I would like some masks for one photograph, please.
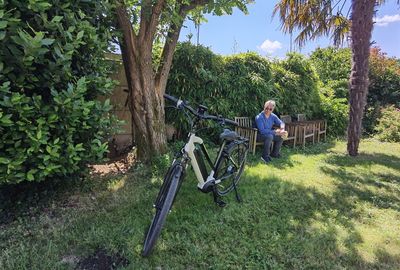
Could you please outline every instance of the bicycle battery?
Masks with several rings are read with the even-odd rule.
[[[199,147],[197,145],[194,151],[194,154],[199,167],[200,171],[202,175],[203,179],[207,179],[208,175],[206,165],[204,161],[204,155],[201,149],[197,148]]]

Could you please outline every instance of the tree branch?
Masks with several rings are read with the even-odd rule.
[[[116,11],[118,26],[118,28],[122,31],[123,35],[123,39],[124,45],[125,46],[127,50],[132,51],[135,58],[136,59],[137,59],[138,47],[137,40],[138,42],[137,37],[134,32],[126,10],[126,6],[119,2],[117,4]]]
[[[161,13],[166,1],[167,0],[159,0],[153,7],[152,11],[152,15],[150,21],[148,30],[146,34],[153,40],[157,29],[157,26],[159,22]]]
[[[211,1],[209,0],[192,0],[189,5],[186,5],[182,6],[184,12],[186,12],[186,13],[191,10],[199,6],[203,6],[209,3]]]
[[[159,66],[157,72],[155,79],[155,84],[157,93],[161,96],[164,94],[165,89],[170,69],[172,64],[173,56],[177,43],[182,26],[188,12],[193,9],[199,6],[203,6],[209,3],[211,0],[193,0],[187,5],[181,5],[179,8],[178,14],[181,18],[178,23],[172,23],[169,28],[166,40],[161,57],[161,61]],[[182,3],[182,1],[179,2]]]
[[[140,14],[140,22],[139,35],[138,33],[139,38],[139,42],[142,44],[146,35],[147,30],[150,19],[149,21],[150,16],[151,18],[152,4],[152,0],[143,0],[142,3]]]

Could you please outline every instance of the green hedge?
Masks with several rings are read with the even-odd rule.
[[[224,57],[224,69],[226,81],[224,91],[218,102],[226,104],[222,113],[228,117],[233,118],[236,116],[246,116],[253,117],[261,111],[266,100],[271,99],[277,99],[277,93],[273,83],[273,78],[270,61],[254,53],[245,53]]]
[[[246,53],[223,57],[215,54],[208,48],[201,46],[195,46],[186,42],[178,45],[167,86],[167,92],[196,104],[202,104],[208,106],[210,114],[219,114],[232,119],[236,116],[254,117],[261,111],[266,100],[273,99],[277,101],[276,113],[293,115],[297,113],[304,113],[309,117],[316,117],[321,115],[321,102],[318,90],[319,80],[313,67],[307,59],[298,54],[289,54],[285,60],[273,62],[255,53]],[[167,120],[178,125],[185,121],[181,114],[167,112]],[[215,127],[210,122],[208,126]],[[215,129],[212,134],[217,135]]]
[[[111,69],[103,56],[108,47],[109,35],[109,27],[104,19],[104,8],[99,1],[76,1],[68,2],[36,0],[37,1],[1,1],[0,6],[0,173],[0,184],[14,184],[23,181],[41,181],[51,177],[62,177],[83,173],[88,163],[102,159],[107,147],[106,141],[111,124],[108,114],[110,107],[109,102],[102,103],[96,100],[96,96],[110,92],[113,88],[113,82],[107,77]]]
[[[275,87],[277,90],[277,110],[281,113],[291,115],[302,113],[306,114],[306,117],[311,119],[319,115],[321,110],[321,104],[318,87],[319,81],[313,66],[311,65],[310,61],[300,54],[292,53],[287,55],[285,60],[278,61],[274,64],[273,68]]]

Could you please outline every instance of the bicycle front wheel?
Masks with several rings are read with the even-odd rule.
[[[144,244],[142,255],[147,257],[151,252],[161,232],[161,230],[165,222],[167,215],[171,208],[179,188],[181,179],[183,172],[183,166],[180,164],[176,164],[167,173],[155,203],[156,212],[154,216],[151,224],[147,232]]]
[[[234,185],[237,185],[240,179],[244,169],[246,160],[247,158],[248,148],[245,142],[233,142],[227,146],[226,153],[226,155],[222,157],[222,159],[217,169],[217,175],[218,179],[221,179],[221,182],[216,185],[216,190],[219,195],[223,196],[229,193],[233,189]]]

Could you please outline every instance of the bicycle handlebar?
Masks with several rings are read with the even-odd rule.
[[[175,106],[179,109],[184,108],[188,110],[194,115],[199,118],[204,119],[213,120],[218,122],[227,123],[238,127],[238,123],[232,120],[224,118],[220,116],[201,114],[200,114],[194,109],[190,106],[189,107],[188,102],[178,99],[170,95],[166,94],[164,94],[164,98],[165,98],[171,101],[177,105]]]

